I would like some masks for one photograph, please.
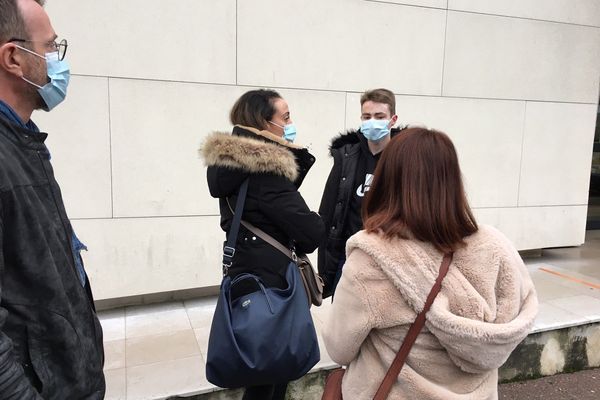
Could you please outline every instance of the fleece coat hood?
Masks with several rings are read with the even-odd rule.
[[[481,225],[479,231],[465,239],[466,246],[456,251],[441,290],[427,315],[426,324],[410,354],[390,399],[497,399],[497,370],[506,360],[514,349],[531,331],[537,311],[537,297],[526,267],[510,242],[497,229]],[[437,276],[443,255],[431,245],[416,240],[388,239],[361,231],[348,241],[346,251],[348,257],[324,334],[327,349],[334,360],[350,367],[344,382],[344,398],[370,399],[381,382],[409,327],[421,310]],[[357,316],[349,323],[347,313]],[[373,374],[373,379],[366,380],[364,374]]]

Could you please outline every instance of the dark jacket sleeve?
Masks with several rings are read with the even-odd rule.
[[[334,222],[333,217],[337,201],[342,168],[341,161],[333,152],[334,159],[334,163],[327,180],[323,193],[319,209],[319,213],[323,220],[326,232],[319,245],[318,258],[318,271],[323,280],[325,285],[324,292],[325,297],[331,295],[335,276],[339,262],[339,258],[334,255],[328,247],[332,244],[328,240],[331,228]]]
[[[299,253],[311,253],[316,249],[321,241],[325,231],[322,219],[317,213],[311,211],[298,191],[293,183],[283,177],[273,175],[261,179],[259,207],[261,212],[284,232],[285,232],[294,243]]]
[[[15,359],[13,352],[13,345],[11,339],[2,331],[8,314],[7,310],[0,307],[0,399],[13,400],[42,400],[42,398],[37,392],[31,384],[29,380],[25,375],[22,367]],[[4,239],[3,232],[2,205],[0,202],[0,300],[2,293],[2,276],[4,273],[4,256],[3,251]]]

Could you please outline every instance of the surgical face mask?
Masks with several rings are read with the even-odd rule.
[[[273,122],[269,121],[272,125],[278,126],[284,130],[284,133],[283,138],[289,142],[293,143],[295,139],[297,134],[295,125],[293,124],[288,124],[284,126],[282,126]]]
[[[363,121],[361,127],[361,132],[367,140],[374,142],[378,142],[390,134],[390,130],[388,126],[390,122],[389,120],[376,119],[372,119],[367,120]]]
[[[70,70],[67,62],[59,60],[58,52],[46,53],[45,57],[42,56],[30,50],[20,46],[16,46],[19,48],[38,57],[46,60],[47,70],[47,75],[51,81],[43,86],[38,85],[22,76],[23,80],[37,88],[40,95],[45,104],[44,110],[49,111],[53,109],[65,99],[70,78]]]

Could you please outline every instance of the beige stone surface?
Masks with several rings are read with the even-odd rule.
[[[196,337],[191,329],[185,329],[157,335],[148,335],[141,337],[134,337],[127,339],[126,345],[127,363],[128,367],[174,360],[196,356],[200,356],[200,349],[196,340]]]
[[[375,87],[386,87],[400,93],[439,95],[441,88],[446,10],[405,6],[381,2],[335,0],[313,2],[308,8],[305,1],[252,0],[238,2],[238,84],[276,87],[330,90],[361,91]],[[372,30],[362,29],[367,20],[370,26],[376,21],[377,28]],[[268,23],[256,23],[268,16]]]
[[[75,73],[87,75],[198,82],[235,83],[236,71],[236,2],[232,0],[197,1],[193,0],[172,0],[167,2],[159,0],[109,0],[101,1],[62,0],[47,2],[47,9],[58,35],[69,39],[68,57]]]
[[[560,347],[560,343],[554,338],[550,338],[544,347],[540,360],[541,370],[542,375],[552,375],[560,372],[563,370],[565,363],[565,356]]]
[[[107,388],[105,400],[127,400],[127,393],[126,368],[110,370],[105,371],[105,376]]]
[[[587,25],[600,26],[600,4],[595,0],[504,0],[500,1],[494,0],[448,0],[448,8],[454,10],[495,14],[518,17],[538,19],[561,22]]]
[[[51,153],[51,158],[56,178],[61,187],[63,197],[68,214],[72,218],[111,218],[112,212],[111,157],[108,78],[103,77],[72,76],[67,99],[50,113],[35,111],[32,117],[41,130],[48,133],[47,144]]]
[[[598,88],[600,77],[597,73],[600,62],[600,29],[597,28],[459,12],[449,10],[445,52],[443,96],[450,96],[535,100],[567,102],[596,103],[598,99]]]
[[[590,170],[596,114],[598,109],[596,105],[552,103],[527,102],[526,110],[520,180],[519,185],[519,206],[560,205],[588,205]],[[569,137],[569,141],[564,141],[565,135]]]

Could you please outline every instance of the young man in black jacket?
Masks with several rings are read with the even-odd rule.
[[[65,98],[69,77],[69,66],[64,60],[67,42],[58,40],[43,6],[43,0],[0,0],[0,399],[21,400],[99,400],[104,398],[105,388],[102,330],[95,312],[90,287],[77,250],[78,244],[65,210],[59,185],[55,180],[48,150],[44,144],[47,134],[40,131],[30,118],[35,109],[51,110]]]
[[[400,129],[394,127],[398,119],[395,110],[395,95],[389,90],[380,88],[365,92],[360,98],[362,123],[360,130],[351,130],[334,138],[330,147],[330,153],[334,160],[334,164],[328,178],[321,201],[319,212],[325,224],[327,233],[325,238],[319,247],[318,258],[318,270],[325,283],[324,297],[332,296],[339,278],[345,258],[345,245],[348,238],[362,229],[361,209],[363,200],[370,187],[375,169],[381,153],[394,135],[399,133]]]

